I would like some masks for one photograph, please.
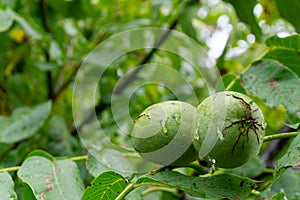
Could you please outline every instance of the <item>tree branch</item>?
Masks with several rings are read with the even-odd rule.
[[[131,82],[135,80],[137,75],[142,69],[145,65],[151,58],[153,55],[164,42],[168,37],[171,33],[171,31],[175,28],[178,23],[179,19],[179,17],[172,22],[169,28],[162,36],[157,42],[151,50],[144,58],[139,64],[137,68],[133,71],[125,81],[117,87],[116,88],[114,93],[116,94],[120,94]]]
[[[47,5],[45,1],[46,0],[40,0],[40,4],[41,16],[43,26],[46,32],[50,33],[50,27],[47,20],[48,20],[48,12]],[[47,71],[46,73],[47,83],[48,90],[48,94],[47,98],[49,99],[53,99],[53,84],[52,75],[51,71]],[[46,62],[49,62],[50,60],[50,56],[48,51],[44,49],[44,51]]]
[[[300,132],[287,132],[285,133],[277,134],[265,136],[263,139],[263,142],[267,142],[272,140],[283,139],[294,137],[295,137],[300,134]]]

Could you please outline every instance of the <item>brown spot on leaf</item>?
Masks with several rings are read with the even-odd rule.
[[[277,88],[277,80],[273,79],[272,79],[268,82],[269,84],[272,88]]]
[[[51,182],[50,178],[46,178],[45,181],[44,181],[47,187],[47,189],[41,192],[40,196],[41,200],[45,200],[45,197],[44,197],[46,193],[54,189],[54,187],[52,183]]]

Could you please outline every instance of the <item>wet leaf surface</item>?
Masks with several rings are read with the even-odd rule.
[[[166,171],[154,175],[150,175],[139,179],[136,183],[141,185],[148,184],[171,187],[180,189],[195,197],[210,198],[223,198],[238,199],[242,198],[247,197],[256,186],[255,181],[248,178],[243,178],[238,176],[226,174],[222,174],[209,177],[193,177],[187,176],[177,172],[170,171]]]

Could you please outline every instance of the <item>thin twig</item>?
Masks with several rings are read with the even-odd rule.
[[[300,132],[286,132],[288,133],[283,133],[271,135],[266,136],[263,138],[263,142],[267,142],[273,140],[288,138],[295,137],[300,134]]]
[[[52,31],[51,30],[48,22],[48,10],[47,5],[45,0],[40,0],[40,7],[41,11],[42,23],[44,28],[48,33]]]
[[[78,71],[80,67],[80,65],[78,66],[73,67],[75,68],[72,73],[66,81],[57,89],[56,90],[54,94],[53,95],[53,99],[56,99],[69,85],[74,79],[76,74]]]
[[[152,192],[159,191],[164,191],[170,193],[176,197],[178,197],[178,193],[177,189],[173,188],[164,187],[158,186],[152,186],[154,187],[150,187],[145,190],[142,192],[142,196],[144,196]]]
[[[22,167],[20,166],[13,166],[15,167],[0,168],[0,172],[10,172],[17,171]],[[78,161],[87,160],[88,156],[86,155],[82,156],[80,156],[72,157],[69,158],[67,159],[75,162]]]
[[[142,69],[145,65],[151,58],[153,55],[166,40],[178,23],[179,19],[179,17],[172,22],[168,30],[164,33],[151,50],[144,58],[139,64],[137,68],[133,71],[125,81],[117,87],[116,88],[114,92],[116,94],[120,94],[131,82],[135,80],[137,75]]]
[[[133,183],[129,183],[125,189],[114,199],[117,200],[123,200],[126,195],[134,189],[135,189],[134,184]]]

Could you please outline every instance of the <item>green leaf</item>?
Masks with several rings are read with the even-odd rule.
[[[297,31],[298,32],[300,32],[300,22],[299,15],[300,5],[300,1],[298,0],[288,0],[290,1],[282,0],[276,0],[277,8],[282,16],[283,17],[287,20],[292,23]]]
[[[276,35],[271,37],[266,40],[266,45],[272,47],[280,47],[287,48],[291,50],[296,50],[300,51],[300,36],[298,33],[297,35],[293,35],[288,37],[282,38],[281,38]]]
[[[256,186],[255,181],[249,179],[227,174],[223,174],[207,177],[193,177],[184,175],[177,172],[170,171],[166,171],[153,175],[149,175],[145,177],[139,179],[136,183],[138,185],[150,184],[154,185],[165,186],[173,188],[177,188],[186,192],[191,195],[196,197],[209,198],[228,198],[232,199],[239,198],[243,198],[247,197]]]
[[[52,155],[45,151],[37,149],[38,150],[31,151],[27,156],[27,158],[36,156],[41,157],[47,158],[49,160],[53,162],[55,161],[55,159]]]
[[[8,30],[11,26],[13,22],[13,19],[6,11],[0,10],[0,33]]]
[[[54,60],[58,60],[61,56],[62,53],[59,45],[55,40],[51,40],[50,43],[50,47],[49,52],[50,58]]]
[[[59,67],[56,63],[48,62],[36,62],[35,64],[37,68],[38,68],[43,71],[53,71]]]
[[[253,63],[252,65],[245,73],[241,75],[241,79],[244,86],[247,92],[254,96],[257,96],[265,102],[270,107],[281,105],[285,106],[288,112],[295,114],[299,111],[300,105],[300,79],[291,71],[288,68],[276,61],[267,59],[266,59]]]
[[[183,32],[187,34],[190,37],[197,41],[196,31],[192,24],[192,19],[196,17],[198,8],[199,7],[196,3],[196,5],[187,5],[183,10],[181,14],[181,17],[179,18],[179,22],[181,26]]]
[[[18,165],[23,161],[26,156],[30,151],[30,149],[29,147],[34,143],[30,140],[28,140],[21,143],[15,148],[14,148],[9,151],[7,151],[5,155],[3,155],[1,162],[2,166],[5,167],[9,167]]]
[[[0,125],[0,142],[7,143],[14,143],[20,141],[29,137],[33,135],[44,123],[50,113],[51,109],[51,105],[52,105],[50,101],[47,102],[39,105],[31,109],[25,108],[19,109],[13,113],[10,117],[5,119]]]
[[[256,0],[250,0],[246,1],[242,0],[225,0],[225,1],[230,3],[235,9],[236,13],[240,20],[244,22],[249,25],[250,25],[251,29],[251,32],[255,35],[257,39],[261,39],[260,38],[262,34],[262,31],[257,22],[254,15],[253,11],[255,6],[256,6],[257,2]]]
[[[299,57],[300,51],[300,35],[292,35],[292,36],[281,38],[277,36],[273,36],[267,39],[266,41],[266,45],[270,47],[272,47],[271,48],[268,53],[263,57],[265,58],[274,59],[280,62],[291,69],[293,71],[300,77],[300,55]]]
[[[300,134],[293,139],[293,141],[287,150],[287,152],[276,162],[275,169],[275,178],[279,177],[281,174],[289,168],[298,165],[296,166],[300,166],[300,159],[299,161],[300,153]]]
[[[37,199],[50,200],[56,199],[57,200],[70,200],[68,199],[76,200],[76,199],[80,200],[84,190],[84,188],[80,173],[77,167],[76,163],[69,160],[56,160],[52,161],[47,158],[40,156],[32,156],[25,160],[18,171],[18,175],[22,182],[28,184],[31,188],[34,194]]]
[[[3,200],[17,200],[17,196],[14,190],[14,183],[9,173],[7,172],[0,172],[0,186],[1,184],[0,191],[0,199]]]
[[[293,129],[299,129],[300,127],[300,123],[297,123],[293,124],[287,124],[285,125]]]
[[[110,172],[105,172],[99,175],[97,178],[93,180],[84,193],[82,200],[91,200],[89,199],[98,200],[110,200],[114,199],[126,188],[127,184],[127,182],[125,178],[124,178],[120,175],[112,171],[108,171]]]
[[[290,50],[281,48],[274,48],[276,49],[272,49],[263,57],[266,59],[273,59],[278,61],[289,68],[293,71],[300,77],[300,60],[299,51]]]
[[[77,155],[79,154],[81,149],[79,144],[77,140],[73,137],[71,135],[64,120],[61,116],[54,116],[50,119],[49,136],[48,145],[49,153],[55,156],[60,156],[58,157],[67,156]]]
[[[271,187],[271,190],[278,193],[283,192],[286,197],[286,199],[300,199],[300,171],[290,169],[285,172],[282,175],[278,180],[276,180]]]

